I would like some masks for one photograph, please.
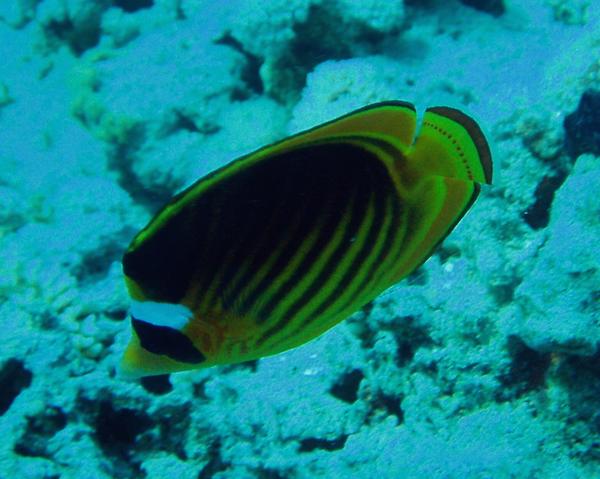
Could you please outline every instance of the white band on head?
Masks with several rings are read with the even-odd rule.
[[[192,319],[193,315],[192,311],[187,307],[181,304],[163,303],[148,301],[141,302],[133,300],[131,307],[131,315],[136,319],[158,326],[163,326],[172,328],[178,330],[182,330],[188,323]]]

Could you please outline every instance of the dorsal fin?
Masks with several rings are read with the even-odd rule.
[[[339,137],[356,135],[363,136],[384,136],[386,140],[395,139],[404,148],[410,147],[413,143],[416,127],[416,111],[413,104],[402,101],[388,101],[369,105],[326,123],[300,133],[272,146],[286,149],[303,143]]]

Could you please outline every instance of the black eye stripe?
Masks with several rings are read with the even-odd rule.
[[[158,326],[132,317],[132,326],[139,338],[142,348],[152,353],[166,356],[177,361],[186,363],[197,364],[205,361],[206,357],[195,347],[190,339],[183,333],[175,329],[165,326]]]

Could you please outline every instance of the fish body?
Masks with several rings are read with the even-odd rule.
[[[122,362],[122,370],[129,375],[144,376],[253,360],[294,348],[322,334],[416,269],[461,219],[478,195],[480,183],[491,183],[492,170],[491,155],[485,137],[473,119],[453,108],[437,107],[427,109],[416,141],[416,112],[412,104],[397,101],[374,104],[251,153],[206,176],[176,196],[136,235],[123,258],[124,277],[132,300],[132,337]]]

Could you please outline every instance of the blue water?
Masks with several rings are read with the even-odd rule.
[[[269,478],[600,478],[600,271],[597,246],[600,235],[600,63],[600,6],[587,1],[473,1],[233,0],[229,2],[125,0],[95,2],[47,0],[0,0],[0,421],[0,479],[25,478]],[[368,104],[391,99],[411,101],[421,113],[429,106],[448,105],[468,112],[481,125],[492,145],[495,177],[460,224],[418,271],[324,335],[297,349],[247,364],[211,368],[134,381],[116,376],[117,366],[129,338],[128,297],[121,272],[121,256],[133,236],[171,196],[203,175],[256,148]]]

